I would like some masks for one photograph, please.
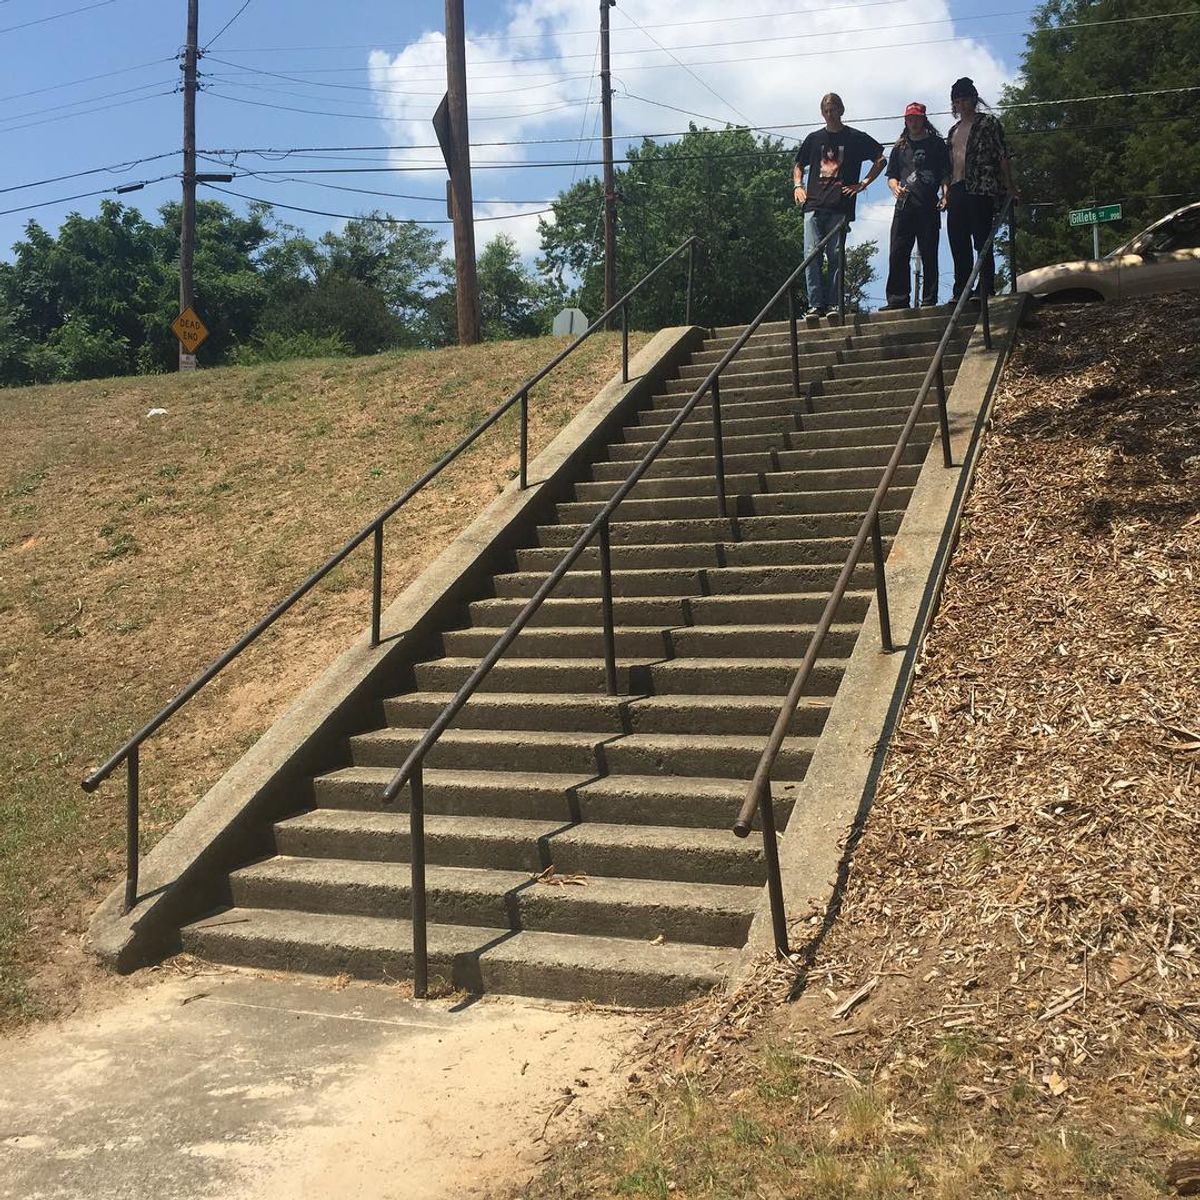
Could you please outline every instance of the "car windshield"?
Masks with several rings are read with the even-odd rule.
[[[1200,206],[1189,206],[1153,224],[1108,254],[1103,256],[1103,260],[1113,260],[1131,253],[1139,253],[1139,246],[1144,246],[1150,241],[1152,235],[1154,241],[1161,241],[1171,228],[1177,224],[1190,225],[1200,213]]]

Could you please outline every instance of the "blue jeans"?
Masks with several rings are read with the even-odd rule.
[[[810,262],[806,270],[806,284],[810,307],[825,309],[836,308],[840,292],[839,253],[840,237],[834,237],[826,245],[823,251]],[[804,244],[806,257],[811,254],[822,238],[832,230],[841,218],[842,214],[825,208],[804,213]],[[822,278],[822,258],[826,259],[828,279],[827,287]]]

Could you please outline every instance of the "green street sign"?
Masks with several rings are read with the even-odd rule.
[[[1079,210],[1069,212],[1069,226],[1073,227],[1086,226],[1092,226],[1122,219],[1122,209],[1120,204],[1112,204]]]

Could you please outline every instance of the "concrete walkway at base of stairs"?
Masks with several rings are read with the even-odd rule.
[[[534,1173],[553,1139],[615,1098],[624,1077],[620,1061],[637,1036],[635,1022],[623,1015],[501,1000],[415,1003],[387,987],[219,972],[164,980],[101,1011],[0,1044],[0,1198],[89,1200],[322,1199],[424,1200],[509,1194]]]

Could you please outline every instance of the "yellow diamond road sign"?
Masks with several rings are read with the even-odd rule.
[[[171,328],[187,353],[193,354],[196,350],[210,335],[208,330],[193,308],[188,307],[172,323]]]

